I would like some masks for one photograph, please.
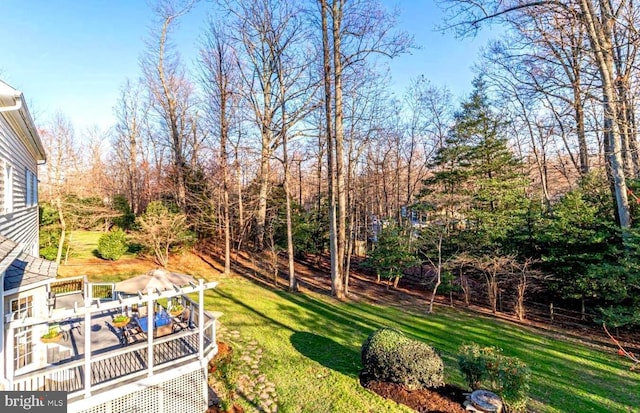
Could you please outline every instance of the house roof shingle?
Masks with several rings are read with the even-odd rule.
[[[19,244],[1,235],[0,236],[0,272],[5,271],[3,291],[9,291],[22,286],[25,286],[56,277],[57,271],[57,264],[54,262],[35,257],[25,253]]]
[[[4,284],[4,291],[8,291],[14,289],[50,279],[56,278],[57,272],[57,263],[32,256],[23,252],[10,264],[5,273]]]
[[[0,236],[0,272],[5,271],[12,263],[15,260],[22,250],[19,245],[15,242],[1,235]]]

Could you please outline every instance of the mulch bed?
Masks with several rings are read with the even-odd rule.
[[[467,413],[462,404],[465,400],[465,390],[453,385],[446,385],[442,387],[434,389],[408,390],[402,386],[394,383],[375,381],[363,382],[363,386],[383,397],[390,399],[407,406],[421,413]]]
[[[233,353],[233,349],[227,344],[223,342],[217,342],[218,348],[218,352],[209,363],[209,373],[212,374],[216,372],[218,368],[226,364],[230,363]],[[215,401],[213,406],[210,406],[205,413],[243,413],[244,409],[240,405],[234,404],[228,410],[224,410],[216,405],[219,402]]]
[[[219,366],[230,363],[232,355],[233,349],[226,343],[217,341],[218,351],[214,357],[209,363],[209,373],[213,374],[217,370]]]

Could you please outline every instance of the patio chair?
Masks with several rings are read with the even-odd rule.
[[[185,329],[190,327],[190,310],[189,308],[185,308],[185,309],[178,318],[176,325],[179,331],[180,330]]]
[[[62,331],[63,335],[63,339],[68,340],[71,336],[75,329],[75,334],[81,335],[82,331],[80,322],[76,321],[70,321],[60,324],[60,330]]]
[[[136,305],[134,315],[136,315],[139,317],[145,317],[147,314],[147,306],[145,305],[139,305],[141,306]],[[132,312],[133,310],[133,305],[132,307]]]
[[[139,326],[133,323],[128,324],[123,330],[123,345],[128,345],[143,341],[146,339],[146,335],[142,331]]]

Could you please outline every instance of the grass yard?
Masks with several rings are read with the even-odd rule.
[[[98,257],[97,252],[99,238],[106,232],[94,231],[75,230],[69,233],[68,240],[71,246],[71,254],[72,258],[77,259],[84,260]],[[123,259],[135,257],[135,254],[128,252],[121,258]]]
[[[470,342],[501,347],[506,355],[519,357],[529,365],[533,374],[531,386],[531,412],[640,412],[640,372],[629,372],[629,364],[612,350],[588,346],[544,332],[529,329],[481,315],[446,307],[437,307],[435,314],[416,314],[389,306],[372,305],[361,302],[339,302],[330,297],[310,292],[295,294],[270,289],[238,276],[222,277],[206,263],[193,255],[173,256],[169,269],[219,281],[218,289],[206,293],[207,310],[224,312],[221,321],[226,332],[238,331],[238,335],[222,334],[238,356],[250,342],[256,342],[262,352],[260,369],[276,387],[279,412],[392,412],[411,411],[362,388],[358,380],[361,344],[372,331],[383,326],[394,327],[435,347],[444,358],[446,382],[465,386],[457,369],[456,352],[461,344]],[[118,281],[155,267],[152,263],[141,259],[123,259],[113,262],[102,262],[91,255],[100,233],[74,233],[74,241],[87,243],[80,255],[92,258],[85,260],[74,257],[68,266],[61,266],[60,273],[68,276],[86,273],[92,281]],[[245,408],[252,404],[244,401]]]
[[[240,277],[222,278],[218,288],[207,295],[207,308],[225,312],[222,321],[225,328],[239,331],[242,336],[257,341],[264,350],[264,362],[268,379],[276,384],[281,412],[356,412],[401,411],[402,407],[382,401],[379,397],[361,388],[358,381],[360,366],[359,346],[371,332],[382,326],[395,327],[430,344],[440,351],[445,362],[447,382],[464,385],[455,360],[458,345],[473,341],[483,345],[495,345],[502,348],[506,355],[519,357],[531,367],[533,374],[531,386],[531,410],[537,412],[640,412],[640,373],[628,371],[629,364],[611,350],[596,349],[574,342],[552,337],[545,333],[536,332],[490,318],[453,309],[438,307],[435,314],[425,315],[407,313],[391,307],[374,306],[362,303],[342,303],[328,297],[311,293],[294,294],[266,289]],[[235,348],[242,344],[230,342]]]

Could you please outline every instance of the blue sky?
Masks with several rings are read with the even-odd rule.
[[[117,101],[120,89],[126,78],[136,78],[140,76],[139,59],[144,47],[144,41],[153,18],[150,8],[145,0],[3,0],[0,16],[0,78],[25,94],[36,123],[46,122],[56,111],[60,111],[72,120],[78,133],[94,124],[106,129],[113,121],[113,107]],[[473,76],[471,68],[478,55],[479,48],[487,42],[488,32],[476,39],[456,40],[452,34],[443,35],[435,30],[435,26],[441,23],[441,13],[432,0],[406,0],[399,3],[401,8],[400,27],[415,36],[416,44],[422,47],[391,62],[392,87],[401,95],[410,78],[423,75],[436,84],[445,85],[458,97],[466,95],[470,89]],[[193,62],[196,58],[198,37],[204,25],[208,4],[203,2],[181,22],[176,41],[185,62]],[[384,0],[390,6],[397,2]]]

